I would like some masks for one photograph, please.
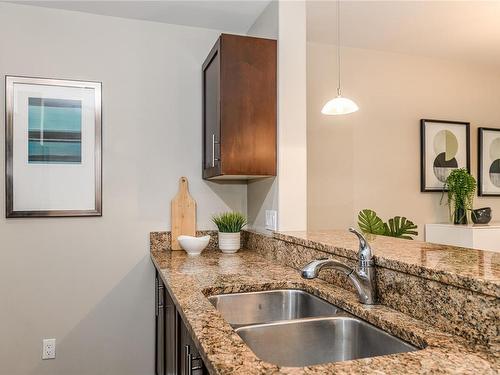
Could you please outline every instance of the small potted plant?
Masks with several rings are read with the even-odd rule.
[[[476,179],[464,168],[463,168],[453,170],[447,178],[444,187],[447,191],[447,202],[449,206],[450,218],[453,220],[454,224],[467,224],[467,217],[468,211],[471,211],[473,207],[473,201],[476,188]]]
[[[223,253],[230,254],[237,252],[240,248],[241,229],[247,224],[247,220],[245,216],[238,212],[226,212],[212,217],[213,222],[218,228],[218,236],[219,248]]]

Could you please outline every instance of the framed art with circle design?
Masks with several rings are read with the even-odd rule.
[[[421,144],[421,192],[442,192],[447,178],[453,169],[466,168],[470,173],[470,123],[464,122],[422,119],[420,128]]]
[[[500,196],[500,129],[496,128],[486,128],[480,127],[478,130],[478,196]]]

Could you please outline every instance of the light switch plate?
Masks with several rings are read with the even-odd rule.
[[[265,227],[267,230],[276,231],[277,229],[277,211],[275,210],[266,210],[265,212],[266,220]]]

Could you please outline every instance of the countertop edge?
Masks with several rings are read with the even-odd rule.
[[[498,298],[500,298],[500,285],[489,281],[448,271],[436,269],[414,264],[407,263],[396,259],[390,259],[376,254],[374,258],[377,266],[413,275],[418,277],[451,285]],[[347,248],[309,239],[300,238],[287,233],[273,232],[273,238],[292,244],[299,245],[335,255],[344,257],[355,260],[357,259],[357,251]]]

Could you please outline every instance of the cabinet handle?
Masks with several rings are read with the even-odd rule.
[[[184,375],[192,375],[192,357],[190,353],[190,347],[189,345],[185,345],[184,350]]]
[[[164,288],[162,284],[161,285],[159,281],[156,277],[155,282],[156,286],[155,291],[155,295],[156,317],[157,315],[158,317],[160,308],[163,308],[163,298],[161,297],[161,293],[163,293],[163,290]]]
[[[159,285],[157,276],[156,275],[155,282],[155,315],[158,316],[159,311],[158,306],[159,302],[159,298],[158,287]]]
[[[212,134],[212,167],[215,167],[215,161],[216,161],[220,160],[216,158],[215,155],[215,145],[220,143],[215,140],[215,134]]]
[[[190,346],[185,344],[184,349],[184,375],[193,375],[193,370],[201,370],[203,369],[203,365],[201,363],[194,367],[193,366],[193,360],[201,361],[201,357],[193,357],[193,356],[190,352]]]

